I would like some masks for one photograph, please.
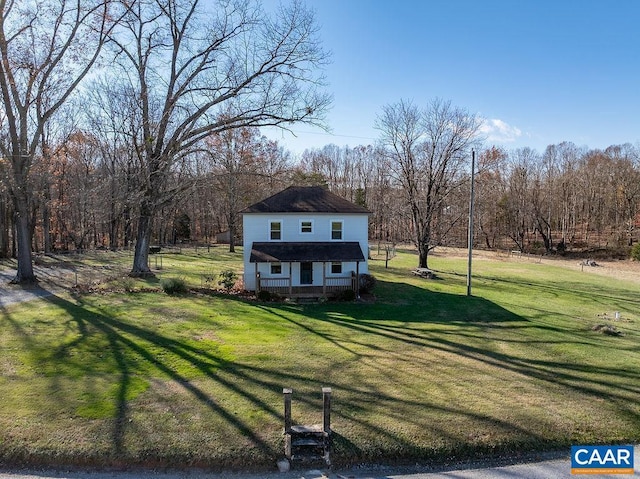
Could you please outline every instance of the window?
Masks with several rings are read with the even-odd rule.
[[[277,275],[282,273],[282,267],[281,263],[271,263],[270,268],[271,274],[273,275]]]
[[[340,262],[332,262],[331,265],[331,273],[334,274],[341,274],[342,272],[342,263]]]
[[[331,224],[331,239],[334,240],[341,240],[343,237],[343,222],[341,221],[332,221]]]
[[[273,240],[281,240],[281,222],[279,221],[271,221],[270,224],[270,239]]]
[[[300,232],[303,233],[312,233],[313,231],[313,222],[309,220],[304,220],[300,222]]]

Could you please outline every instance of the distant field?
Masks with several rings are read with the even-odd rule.
[[[466,297],[466,258],[463,251],[443,250],[429,258],[438,279],[419,279],[409,273],[418,258],[410,251],[400,251],[385,269],[383,260],[373,260],[371,270],[378,280],[374,302],[325,304],[261,303],[237,295],[227,296],[211,290],[216,274],[227,267],[241,272],[241,255],[220,248],[181,250],[150,258],[159,280],[139,281],[126,277],[131,258],[127,253],[98,253],[76,257],[40,258],[38,268],[44,287],[55,289],[54,297],[0,308],[0,463],[124,465],[225,468],[272,468],[283,452],[282,387],[293,387],[293,421],[312,424],[321,421],[321,386],[333,387],[334,464],[343,465],[365,462],[426,462],[560,448],[579,443],[639,442],[640,436],[640,274],[630,262],[609,263],[587,270],[575,262],[479,253],[473,263],[473,297]],[[182,277],[194,290],[184,296],[168,296],[161,291],[159,278]]]

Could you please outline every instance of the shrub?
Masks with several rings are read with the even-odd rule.
[[[355,292],[353,290],[349,289],[350,290],[346,290],[342,291],[338,297],[339,300],[344,301],[351,301],[355,300],[356,296]]]
[[[564,255],[566,252],[566,244],[563,238],[558,244],[556,248],[557,253],[561,255]]]
[[[122,285],[125,291],[129,293],[134,292],[135,290],[136,285],[136,281],[132,278],[128,277],[124,277],[122,280]]]
[[[269,291],[265,290],[260,290],[257,296],[260,301],[269,302],[271,299],[271,294]]]
[[[631,250],[631,258],[636,261],[640,261],[640,243],[639,241]]]
[[[234,271],[230,269],[226,269],[219,273],[218,285],[223,286],[225,290],[229,291],[235,284],[237,279],[237,275]]]
[[[377,282],[376,278],[372,275],[368,274],[360,274],[359,279],[359,285],[361,293],[371,293],[375,286]]]
[[[161,281],[161,286],[164,292],[169,295],[183,294],[187,292],[188,290],[185,280],[180,278],[168,278]]]

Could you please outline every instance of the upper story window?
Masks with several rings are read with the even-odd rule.
[[[273,240],[281,240],[282,238],[282,223],[279,221],[270,221],[270,239]]]
[[[341,221],[331,221],[331,239],[334,240],[342,240],[343,238],[343,222]]]
[[[313,222],[310,220],[302,220],[300,223],[300,233],[304,234],[305,233],[313,233]]]

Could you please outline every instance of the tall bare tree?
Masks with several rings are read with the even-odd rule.
[[[322,80],[319,69],[327,59],[326,53],[320,48],[313,14],[296,1],[287,6],[282,6],[275,15],[268,15],[257,2],[250,0],[203,2],[196,0],[138,0],[130,9],[120,28],[113,36],[122,70],[118,74],[129,79],[136,96],[142,129],[134,147],[145,172],[141,195],[136,245],[131,276],[149,275],[148,255],[153,217],[158,209],[169,200],[172,192],[166,181],[176,161],[200,145],[202,140],[211,133],[248,126],[287,126],[294,122],[320,123],[331,98],[321,90]]]
[[[502,232],[500,222],[499,205],[501,200],[505,195],[506,188],[504,175],[507,152],[494,146],[481,152],[478,159],[478,170],[475,180],[475,196],[474,221],[487,249],[493,249],[501,238]]]
[[[613,203],[614,213],[614,230],[630,247],[633,242],[633,234],[636,227],[636,219],[640,210],[640,151],[630,144],[612,145],[604,151],[612,160],[611,178],[613,182],[611,189],[614,193]]]
[[[438,224],[450,195],[466,181],[471,149],[475,143],[481,122],[478,117],[461,108],[454,107],[448,102],[436,99],[422,110],[410,102],[405,101],[385,106],[376,121],[376,127],[381,133],[381,142],[388,154],[391,173],[402,188],[410,211],[413,225],[413,238],[419,254],[419,267],[428,267],[428,253],[438,245],[453,224],[450,219],[446,224]]]
[[[259,182],[264,178],[259,169],[260,137],[257,128],[245,128],[229,130],[212,135],[206,139],[206,143],[213,167],[213,186],[218,194],[218,201],[223,210],[229,234],[229,252],[235,252],[235,246],[238,229],[238,212],[249,203],[244,201]]]
[[[138,137],[141,126],[138,115],[137,103],[128,83],[103,77],[94,81],[83,99],[91,107],[84,110],[87,127],[98,140],[100,152],[100,173],[102,181],[100,185],[100,193],[104,199],[108,199],[103,209],[107,226],[109,248],[114,250],[120,246],[127,247],[133,243],[132,232],[132,220],[138,199],[140,170],[133,139]]]
[[[10,169],[8,176],[9,189],[15,208],[18,264],[15,282],[32,282],[36,280],[33,270],[31,247],[31,224],[29,210],[29,191],[27,187],[32,163],[37,152],[44,127],[69,98],[92,68],[98,59],[114,17],[110,0],[0,0],[0,91],[2,112],[0,129],[6,137],[0,140],[1,154],[9,159]]]

